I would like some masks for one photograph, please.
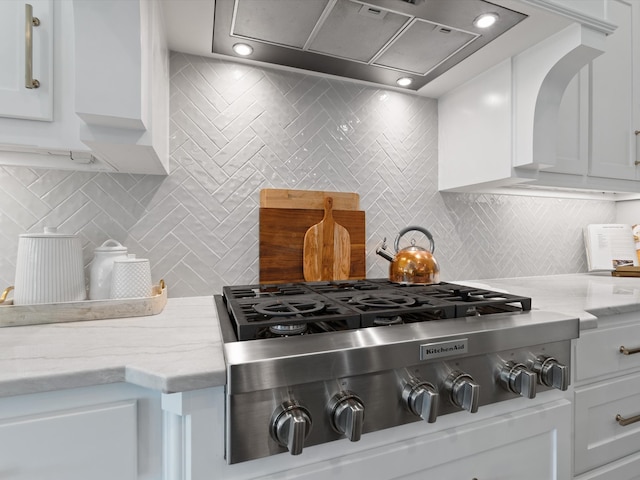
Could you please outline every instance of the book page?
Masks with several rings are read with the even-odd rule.
[[[600,270],[614,270],[619,266],[635,266],[639,265],[638,254],[637,254],[631,225],[625,224],[594,224],[586,226],[585,233],[585,244],[587,251],[587,258],[589,271]]]

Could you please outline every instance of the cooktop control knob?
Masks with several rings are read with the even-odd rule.
[[[272,415],[270,432],[273,439],[280,445],[287,448],[292,455],[298,455],[302,453],[305,440],[309,434],[312,424],[311,418],[308,410],[294,401],[286,401],[277,408]]]
[[[329,403],[328,407],[332,426],[335,431],[346,436],[351,442],[359,441],[362,433],[364,416],[364,405],[360,398],[351,391],[342,391],[333,396]]]
[[[450,393],[450,399],[453,404],[472,413],[478,412],[480,385],[468,374],[458,371],[453,371],[446,379],[444,385],[445,389]]]
[[[567,390],[570,381],[569,377],[570,375],[569,368],[565,365],[559,363],[555,358],[542,355],[537,357],[533,362],[531,369],[538,374],[538,382],[547,386],[555,388],[563,391]]]
[[[499,375],[499,380],[503,387],[507,390],[520,395],[526,398],[534,398],[536,395],[537,374],[527,369],[525,365],[520,363],[515,363],[509,360],[502,368]]]
[[[411,412],[429,423],[435,422],[437,417],[439,402],[439,395],[436,389],[431,383],[425,382],[415,379],[405,385],[402,393],[402,397],[405,405]]]

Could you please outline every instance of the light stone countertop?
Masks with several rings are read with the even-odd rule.
[[[224,385],[226,378],[222,344],[213,297],[169,298],[162,313],[152,316],[120,319],[0,328],[0,397],[118,382],[126,382],[166,393],[185,391]],[[582,329],[597,327],[598,317],[640,311],[640,278],[619,278],[606,274],[573,274],[502,279],[485,279],[460,283],[489,286],[532,298],[532,309],[555,311],[580,318]]]
[[[602,273],[576,274],[498,279],[477,280],[478,284],[483,283],[493,288],[532,298],[532,309],[553,311],[580,318],[581,330],[596,328],[598,318],[630,312],[640,311],[640,277],[612,277],[610,272]]]
[[[141,317],[0,328],[0,397],[109,383],[126,382],[166,393],[185,391],[224,385],[226,377],[222,345],[214,302],[212,297],[170,298],[161,314]]]

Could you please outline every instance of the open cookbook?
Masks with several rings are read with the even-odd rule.
[[[620,224],[590,224],[584,228],[584,238],[589,271],[637,272],[640,277],[640,225]]]

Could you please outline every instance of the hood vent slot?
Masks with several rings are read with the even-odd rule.
[[[233,55],[232,45],[241,42],[248,43],[255,49],[251,59],[396,86],[396,79],[409,73],[414,76],[413,89],[418,89],[450,68],[460,61],[524,19],[526,15],[480,0],[425,0],[416,3],[402,0],[258,0],[216,0],[214,35],[212,52]],[[498,13],[500,23],[484,31],[473,25],[474,19],[486,12]]]

